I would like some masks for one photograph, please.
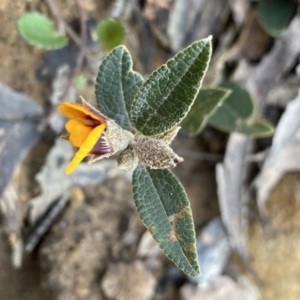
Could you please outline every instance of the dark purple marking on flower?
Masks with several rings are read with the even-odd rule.
[[[102,155],[110,153],[113,153],[113,149],[109,146],[103,134],[101,137],[94,146],[90,152],[90,154],[98,155]]]
[[[173,161],[176,165],[183,161],[183,159],[179,157],[175,157],[174,159],[173,157]]]
[[[84,123],[85,124],[89,126],[97,126],[101,124],[102,123],[98,120],[93,119],[91,116],[86,116],[86,120],[85,118]]]

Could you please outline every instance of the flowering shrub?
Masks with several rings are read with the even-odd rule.
[[[171,149],[170,144],[175,137],[180,127],[178,126],[188,113],[199,91],[211,57],[211,37],[192,44],[151,74],[145,82],[141,75],[132,70],[132,61],[129,53],[124,46],[117,47],[107,56],[100,67],[96,85],[96,98],[99,111],[83,100],[82,104],[64,103],[59,106],[60,112],[70,119],[66,124],[67,133],[61,137],[67,140],[75,147],[79,148],[66,170],[67,175],[73,172],[76,167],[86,156],[90,156],[89,163],[118,153],[117,163],[123,171],[133,170],[133,189],[136,207],[143,222],[166,255],[182,270],[190,276],[196,276],[200,274],[197,253],[194,226],[189,202],[183,187],[179,181],[169,169],[174,167],[184,160]]]

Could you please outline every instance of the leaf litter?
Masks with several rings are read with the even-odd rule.
[[[0,117],[0,162],[1,166],[0,171],[0,210],[12,248],[12,265],[16,268],[21,267],[23,254],[23,242],[21,237],[22,219],[22,212],[16,190],[10,180],[15,169],[38,141],[41,135],[38,128],[43,112],[42,108],[33,100],[24,94],[15,92],[5,85],[0,84],[0,104],[1,108]]]
[[[297,97],[287,105],[286,109],[279,122],[273,140],[272,145],[262,166],[260,173],[255,181],[255,186],[257,190],[257,201],[261,212],[264,216],[268,215],[266,207],[266,203],[272,191],[285,174],[289,172],[295,172],[300,170],[300,165],[298,157],[300,152],[300,90]]]

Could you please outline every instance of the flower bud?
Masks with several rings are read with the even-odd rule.
[[[129,148],[120,153],[119,157],[117,159],[118,165],[121,170],[126,171],[134,170],[137,167],[139,160],[137,156],[134,152],[132,148]]]
[[[170,147],[164,140],[154,138],[142,137],[137,140],[137,141],[133,146],[134,151],[140,162],[154,169],[159,169],[170,168],[175,167],[178,163],[183,161],[183,158],[179,157]]]

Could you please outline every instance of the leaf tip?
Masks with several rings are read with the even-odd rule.
[[[127,47],[124,45],[119,45],[117,46],[112,50],[117,49],[127,50]]]

